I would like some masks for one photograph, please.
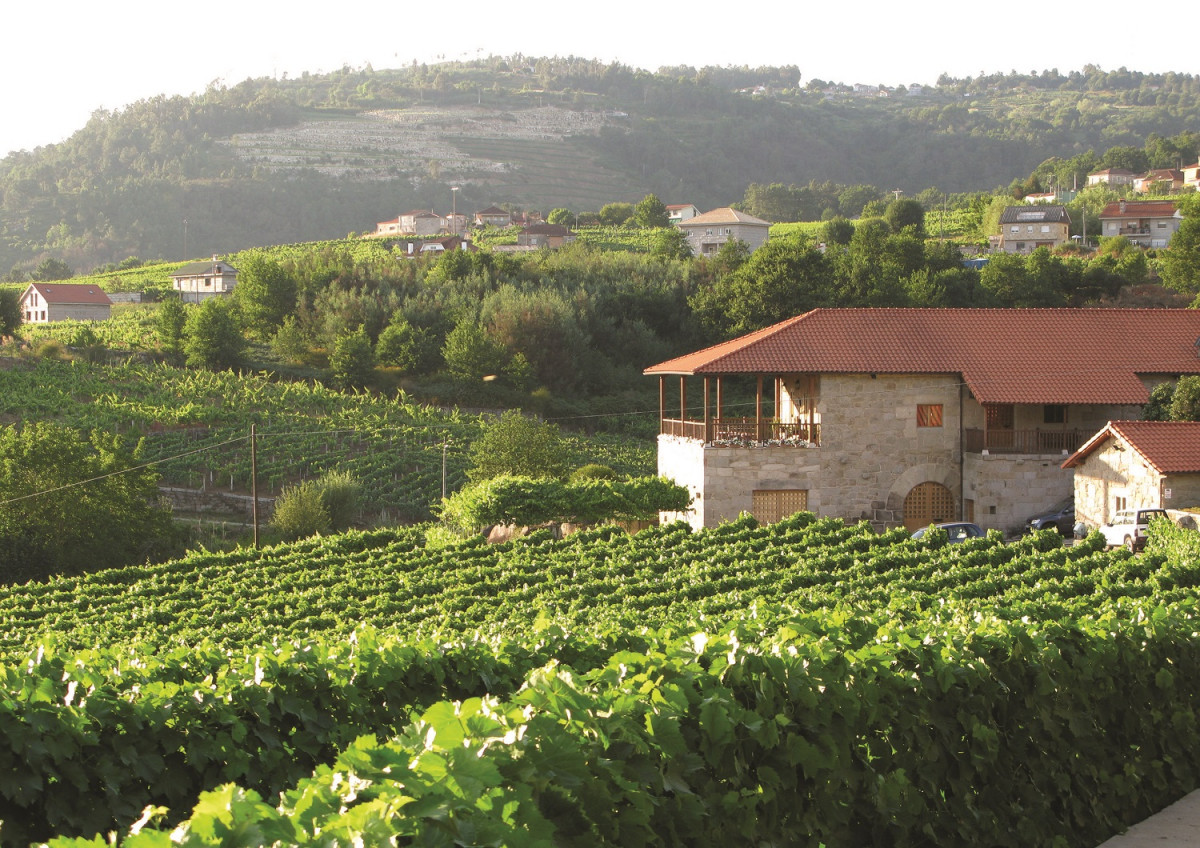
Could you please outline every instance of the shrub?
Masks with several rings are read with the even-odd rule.
[[[284,541],[291,541],[320,533],[341,532],[350,529],[358,515],[361,493],[360,483],[346,472],[329,472],[318,479],[308,480],[284,490],[278,498],[271,525]]]

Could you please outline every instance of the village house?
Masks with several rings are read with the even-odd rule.
[[[694,204],[671,204],[665,206],[668,214],[668,222],[673,225],[694,218],[700,214],[699,210]]]
[[[1200,506],[1200,422],[1135,421],[1109,422],[1063,463],[1063,469],[1073,469],[1076,517],[1091,528],[1110,522],[1121,510],[1146,508],[1179,509]]]
[[[49,282],[35,282],[28,286],[19,299],[19,308],[23,323],[38,324],[64,320],[96,321],[109,319],[111,314],[111,301],[107,294],[96,285]]]
[[[473,219],[476,226],[489,226],[499,228],[505,228],[511,226],[512,222],[512,217],[509,212],[495,206],[491,206],[483,210],[474,213]]]
[[[1182,222],[1182,214],[1173,201],[1131,201],[1121,200],[1107,204],[1100,215],[1101,235],[1107,237],[1123,236],[1129,241],[1142,247],[1158,248],[1167,246],[1171,238]]]
[[[1173,169],[1155,169],[1135,178],[1133,183],[1134,191],[1138,193],[1147,193],[1154,191],[1161,193],[1177,191],[1183,187],[1183,174],[1181,170]]]
[[[1039,205],[1034,207],[1024,206],[1010,206],[1005,208],[1000,217],[1000,232],[995,241],[995,248],[1002,252],[1028,254],[1040,247],[1054,248],[1069,242],[1070,218],[1064,205]]]
[[[694,497],[692,509],[680,516],[696,527],[714,526],[746,511],[767,522],[802,509],[851,521],[867,520],[880,529],[901,525],[914,529],[935,521],[968,520],[985,527],[1015,532],[1027,517],[1071,495],[1074,480],[1061,463],[1109,421],[1139,419],[1153,385],[1199,371],[1200,309],[897,309],[817,309],[734,340],[651,366],[644,373],[659,378],[660,410],[658,472],[688,487]]]
[[[1120,168],[1110,168],[1087,174],[1087,182],[1089,186],[1101,184],[1106,184],[1112,186],[1133,185],[1134,179],[1137,175],[1132,171]]]
[[[734,240],[742,241],[748,246],[751,252],[767,242],[769,235],[769,222],[729,207],[722,207],[674,224],[685,234],[694,255],[710,256],[716,254],[725,243]]]
[[[210,261],[199,261],[186,264],[171,274],[173,290],[179,292],[181,300],[186,303],[197,303],[212,297],[229,295],[233,290],[237,281],[237,270],[229,263],[221,261],[217,255],[213,255]]]
[[[535,223],[523,227],[518,234],[517,243],[518,247],[525,247],[537,249],[544,248],[557,248],[575,241],[575,235],[566,227],[560,225],[543,223]]]
[[[1186,166],[1181,169],[1183,188],[1191,188],[1200,191],[1200,161],[1198,163]]]
[[[423,236],[440,234],[447,225],[446,219],[431,211],[423,210],[414,210],[401,214],[398,218],[377,223],[375,236],[389,236],[410,235]]]

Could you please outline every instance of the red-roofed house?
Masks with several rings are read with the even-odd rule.
[[[432,211],[420,210],[414,210],[401,214],[398,218],[387,221],[378,222],[374,235],[379,236],[412,235],[435,235],[440,234],[443,228],[447,226],[445,219]]]
[[[695,526],[712,526],[748,511],[767,521],[801,509],[876,525],[919,527],[933,521],[972,520],[989,529],[1016,530],[1028,516],[1072,494],[1072,476],[1060,463],[1110,420],[1138,419],[1154,385],[1200,371],[1200,310],[1180,309],[818,309],[731,341],[651,366],[644,373],[660,377],[659,472],[690,488],[694,507],[684,517]],[[752,407],[732,408],[727,398],[731,390],[754,398]]]
[[[29,285],[18,300],[23,323],[33,324],[64,320],[107,320],[111,314],[111,301],[106,293],[96,285],[76,284],[53,282],[37,282]]]
[[[670,224],[676,224],[698,216],[700,213],[699,209],[693,204],[668,204],[666,207],[668,215],[668,220]]]
[[[1110,421],[1061,466],[1074,471],[1076,517],[1091,527],[1109,522],[1121,509],[1154,508],[1173,509],[1200,506],[1200,422]]]
[[[507,211],[495,206],[491,206],[483,210],[474,213],[474,223],[478,226],[491,226],[499,228],[506,228],[512,225],[512,215]]]
[[[1130,241],[1143,247],[1166,247],[1182,221],[1182,214],[1173,201],[1130,201],[1122,200],[1108,203],[1100,214],[1101,226],[1101,235],[1106,237],[1123,236]]]
[[[1154,169],[1134,179],[1134,191],[1140,193],[1147,193],[1153,190],[1163,193],[1180,190],[1183,185],[1183,174],[1181,170],[1175,169]]]

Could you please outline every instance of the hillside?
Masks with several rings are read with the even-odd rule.
[[[292,79],[257,79],[187,97],[157,97],[96,115],[68,141],[0,160],[0,270],[32,268],[45,257],[59,258],[79,272],[127,258],[179,259],[264,245],[330,238],[371,229],[376,222],[413,208],[449,209],[454,184],[458,210],[468,212],[498,203],[546,212],[557,206],[582,211],[655,193],[669,203],[691,202],[705,209],[739,200],[750,183],[832,183],[914,193],[933,186],[952,192],[990,190],[1024,177],[1046,160],[1124,147],[1149,150],[1156,167],[1178,167],[1180,155],[1195,159],[1200,118],[1200,79],[1186,75],[1085,71],[940,80],[936,88],[861,92],[821,80],[801,81],[795,68],[665,68],[655,73],[579,59],[512,56],[398,70],[350,69]]]

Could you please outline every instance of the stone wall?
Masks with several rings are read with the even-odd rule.
[[[1063,457],[1051,458],[1025,455],[987,454],[968,453],[964,457],[964,497],[973,501],[973,521],[986,529],[997,529],[1012,535],[1019,533],[1030,516],[1047,510],[1072,494],[1073,473],[1060,467]]]
[[[160,486],[159,491],[170,503],[173,509],[180,512],[197,513],[213,512],[243,514],[248,520],[252,515],[252,500],[249,496],[211,489],[194,489]],[[259,496],[258,501],[259,520],[265,522],[269,520],[274,510],[275,498]]]

